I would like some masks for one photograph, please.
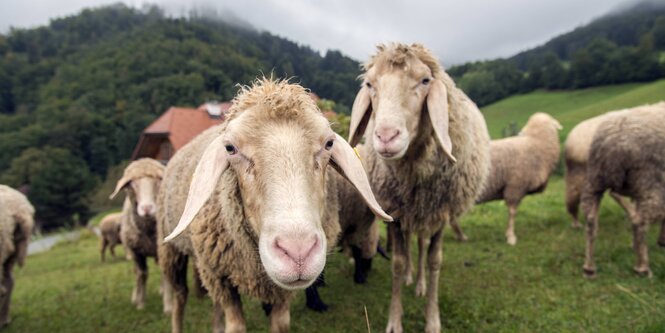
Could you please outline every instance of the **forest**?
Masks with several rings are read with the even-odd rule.
[[[49,229],[85,222],[95,211],[95,202],[106,200],[107,193],[94,196],[129,157],[143,128],[171,106],[197,106],[205,102],[231,100],[240,84],[246,84],[261,74],[290,78],[327,100],[339,114],[349,114],[358,85],[359,62],[331,49],[323,54],[310,48],[244,24],[232,24],[218,18],[201,15],[169,17],[157,6],[146,6],[140,9],[117,4],[93,9],[86,9],[75,15],[52,20],[48,25],[30,29],[14,28],[0,37],[0,183],[28,190],[28,196],[36,207],[39,227]],[[512,95],[540,89],[552,90],[573,89],[629,82],[651,81],[665,76],[665,7],[647,3],[602,17],[533,49],[508,58],[462,64],[447,69],[466,93],[481,107]]]

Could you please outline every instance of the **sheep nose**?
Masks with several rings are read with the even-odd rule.
[[[144,214],[148,214],[148,215],[153,213],[154,211],[154,205],[152,204],[145,204],[141,206],[141,208],[144,213]]]
[[[400,134],[400,130],[396,128],[384,127],[382,127],[375,130],[375,134],[378,139],[384,144],[386,144],[392,141]]]
[[[319,238],[313,234],[312,235],[303,237],[276,237],[274,243],[274,250],[279,253],[282,253],[299,266],[303,264],[306,260],[316,249],[319,245]]]

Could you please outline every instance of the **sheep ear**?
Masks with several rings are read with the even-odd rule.
[[[210,143],[204,152],[194,171],[190,185],[185,207],[178,223],[174,230],[163,240],[166,242],[172,240],[183,232],[191,223],[197,214],[212,194],[222,173],[229,167],[228,154],[225,149],[223,139],[221,136]]]
[[[371,102],[369,92],[367,88],[363,86],[358,93],[353,104],[350,124],[349,139],[349,144],[353,147],[359,143],[363,136],[370,118],[372,110]]]
[[[449,124],[449,114],[448,95],[447,90],[442,81],[438,79],[431,80],[432,81],[426,103],[429,116],[434,131],[439,143],[447,156],[452,162],[456,162],[456,158],[452,154],[452,143],[448,132]]]
[[[360,159],[356,154],[352,147],[340,136],[336,134],[336,139],[331,151],[332,155],[331,160],[331,164],[335,169],[339,173],[349,181],[354,186],[370,209],[378,216],[386,221],[393,221],[392,217],[383,210],[378,203],[371,189],[367,176]]]
[[[109,199],[113,200],[115,196],[125,187],[131,182],[131,178],[127,177],[122,177],[117,183],[114,192],[110,195]]]
[[[562,130],[563,128],[561,124],[556,120],[555,121],[555,125],[557,130]]]

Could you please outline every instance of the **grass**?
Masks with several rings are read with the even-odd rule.
[[[515,120],[519,129],[525,124],[529,116],[535,112],[544,112],[548,113],[560,121],[564,128],[560,133],[561,139],[565,138],[574,125],[585,119],[613,110],[621,109],[659,101],[665,99],[665,79],[648,83],[634,83],[618,85],[597,87],[568,91],[538,91],[527,94],[510,97],[485,107],[482,110],[487,122],[491,137],[495,139],[502,137],[502,129]]]
[[[632,273],[634,255],[630,247],[631,235],[622,211],[609,199],[604,202],[596,251],[599,277],[591,282],[581,276],[585,242],[583,231],[570,229],[563,202],[563,180],[555,177],[545,193],[526,198],[519,210],[516,229],[519,243],[514,248],[505,244],[506,209],[502,203],[496,202],[476,207],[461,222],[470,239],[466,244],[454,241],[448,229],[444,241],[444,264],[440,285],[440,300],[443,326],[446,332],[662,332],[665,328],[661,310],[665,304],[665,252],[655,245],[658,229],[655,225],[649,233],[653,279],[641,278]],[[13,322],[5,332],[169,332],[169,318],[161,314],[161,301],[158,291],[159,275],[155,265],[151,262],[147,304],[143,311],[136,310],[129,302],[133,281],[132,264],[122,259],[122,249],[118,246],[119,258],[106,263],[99,262],[97,237],[87,232],[80,240],[56,246],[52,251],[30,257],[25,268],[16,271],[16,285],[12,306]],[[304,293],[299,293],[291,307],[292,332],[367,332],[364,306],[373,332],[382,332],[387,321],[391,282],[390,263],[377,257],[367,285],[355,285],[352,281],[352,267],[343,255],[335,253],[330,256],[326,271],[328,286],[321,289],[322,296],[331,306],[329,313],[319,314],[305,310]],[[190,296],[185,319],[185,332],[209,332],[211,302],[207,299],[200,300]],[[414,287],[404,287],[404,323],[406,332],[424,331],[423,311],[424,300],[414,296]],[[243,299],[249,332],[268,331],[268,323],[256,300]]]
[[[631,272],[634,260],[628,223],[619,207],[611,200],[604,200],[596,251],[599,278],[590,281],[582,277],[585,243],[584,231],[570,228],[563,201],[564,186],[561,178],[554,177],[545,193],[526,198],[519,209],[516,225],[518,243],[514,248],[505,244],[506,207],[499,201],[475,207],[460,223],[471,240],[465,243],[454,242],[448,230],[444,238],[444,263],[440,283],[440,301],[443,330],[450,332],[665,332],[665,320],[661,310],[665,304],[665,251],[655,245],[659,227],[653,226],[648,236],[653,279],[641,278]],[[25,268],[16,271],[16,284],[12,306],[13,321],[5,332],[170,332],[170,319],[161,313],[161,299],[158,292],[159,272],[151,261],[146,309],[138,311],[129,303],[134,277],[132,264],[123,259],[122,247],[118,247],[118,259],[100,263],[97,237],[85,229],[80,240],[56,246],[52,251],[29,257]],[[327,287],[321,289],[322,296],[332,308],[325,314],[313,313],[305,308],[304,293],[299,293],[291,306],[291,332],[368,332],[367,320],[373,332],[382,332],[387,321],[391,281],[390,262],[376,258],[367,285],[357,285],[352,282],[353,268],[341,253],[332,253],[326,267]],[[514,120],[520,128],[534,111],[549,112],[563,124],[562,139],[578,121],[607,111],[655,102],[664,97],[665,79],[651,83],[618,85],[573,91],[546,92],[540,91],[508,98],[483,109],[492,138],[501,138],[501,130]],[[211,301],[190,296],[185,317],[185,332],[210,332]],[[423,300],[414,296],[414,286],[403,289],[404,327],[406,332],[424,331]],[[268,323],[257,300],[243,299],[249,332],[268,331]],[[97,223],[108,211],[95,216],[93,224]]]

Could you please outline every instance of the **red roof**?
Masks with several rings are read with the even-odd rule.
[[[208,104],[203,104],[197,109],[177,107],[170,107],[164,114],[154,121],[144,130],[134,151],[133,158],[144,157],[146,150],[144,146],[154,144],[147,138],[158,136],[163,137],[167,137],[172,146],[174,152],[181,148],[199,134],[205,130],[213,126],[221,123],[224,119],[224,115],[231,105],[231,102],[224,102],[216,105],[221,109],[221,116],[217,117],[212,116],[207,112]]]

